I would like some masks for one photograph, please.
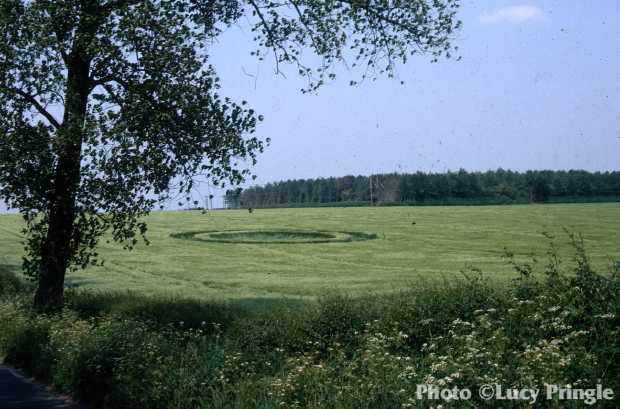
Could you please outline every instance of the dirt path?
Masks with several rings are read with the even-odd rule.
[[[51,393],[43,385],[33,382],[15,370],[6,366],[0,365],[0,408],[5,409],[86,409],[82,406],[78,405]]]

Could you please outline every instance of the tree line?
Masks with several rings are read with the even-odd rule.
[[[414,204],[472,204],[592,201],[620,201],[620,172],[589,172],[581,170],[557,171],[546,170],[521,172],[499,169],[485,172],[468,172],[464,170],[442,173],[397,173],[306,179],[285,180],[247,188],[226,191],[225,201],[226,207],[266,207],[324,205],[365,205]]]

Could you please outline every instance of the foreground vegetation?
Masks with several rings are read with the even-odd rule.
[[[563,236],[563,228],[583,233],[594,268],[605,270],[610,256],[620,259],[620,203],[603,204],[536,205],[460,207],[321,208],[307,209],[259,209],[250,214],[247,210],[214,211],[207,214],[196,211],[157,212],[148,217],[150,246],[140,244],[131,252],[124,251],[120,246],[102,241],[98,251],[106,264],[102,267],[92,267],[67,274],[68,286],[115,291],[130,290],[151,295],[169,295],[212,300],[238,300],[254,306],[282,298],[310,300],[333,290],[340,290],[359,297],[369,292],[391,292],[403,288],[452,280],[469,264],[489,273],[492,283],[506,283],[512,278],[512,271],[501,259],[504,246],[510,248],[518,260],[524,260],[532,254],[539,258],[545,255],[543,232]],[[239,230],[353,232],[377,234],[374,240],[319,243],[277,243],[278,238],[257,244],[213,242],[182,239],[185,233],[210,231],[227,232]],[[0,215],[0,264],[15,272],[19,271],[23,252],[20,231],[22,223],[18,215]],[[558,253],[565,258],[571,257],[571,249],[567,242],[558,242]]]
[[[549,249],[547,259],[538,272],[534,263],[519,264],[508,252],[507,260],[518,274],[503,289],[490,284],[485,276],[474,270],[457,279],[408,289],[388,296],[349,297],[341,294],[306,303],[274,302],[269,309],[254,310],[236,302],[214,303],[77,289],[67,295],[68,304],[62,314],[42,316],[32,313],[28,286],[8,273],[0,280],[0,350],[8,363],[14,365],[97,408],[316,408],[470,407],[528,407],[528,402],[482,401],[475,392],[480,385],[497,383],[509,387],[543,387],[545,383],[585,388],[599,384],[620,392],[620,263],[611,263],[611,272],[595,273],[580,240],[573,237],[574,262],[561,262],[553,243]],[[416,400],[416,384],[425,384],[473,389],[473,402]],[[584,402],[558,401],[538,401],[536,407],[582,407]],[[616,407],[617,400],[597,402],[598,407]]]

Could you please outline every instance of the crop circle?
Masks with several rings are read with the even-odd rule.
[[[316,230],[232,230],[230,231],[194,231],[170,234],[173,238],[196,241],[222,243],[261,244],[300,244],[323,243],[341,243],[377,239],[377,234],[358,232],[330,231]]]

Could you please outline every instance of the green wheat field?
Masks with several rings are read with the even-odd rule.
[[[572,253],[565,230],[582,234],[594,265],[603,271],[613,258],[620,258],[620,203],[596,204],[486,206],[259,209],[250,214],[247,210],[217,210],[204,214],[199,211],[176,211],[154,212],[148,219],[150,245],[140,244],[131,252],[123,250],[119,245],[102,242],[100,251],[106,265],[68,273],[68,285],[75,287],[137,291],[141,293],[213,299],[314,298],[337,289],[354,295],[369,292],[388,292],[429,282],[447,280],[472,268],[478,268],[492,280],[500,283],[515,277],[515,273],[502,257],[505,247],[514,252],[521,261],[533,255],[540,259],[541,269],[549,243],[542,232],[554,235],[560,254],[568,259]],[[22,255],[21,218],[16,215],[1,215],[0,220],[0,266],[18,271]]]

